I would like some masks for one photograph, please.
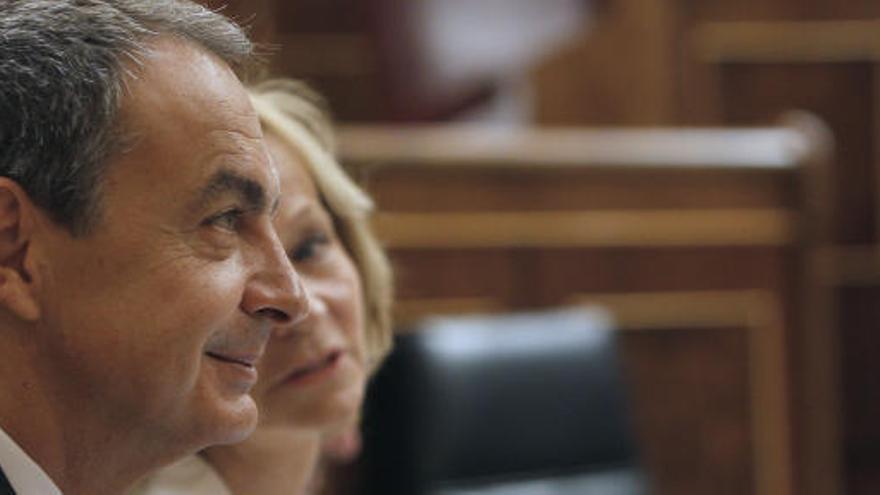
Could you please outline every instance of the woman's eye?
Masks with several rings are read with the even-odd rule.
[[[232,231],[237,231],[240,229],[244,211],[239,208],[231,208],[211,216],[204,221],[203,225],[220,228],[220,229]]]
[[[323,234],[315,234],[304,239],[290,254],[291,260],[295,262],[302,262],[317,258],[320,254],[322,248],[329,243],[329,238]]]

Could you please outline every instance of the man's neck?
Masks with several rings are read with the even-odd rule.
[[[85,400],[55,386],[48,377],[50,373],[38,366],[39,360],[27,352],[29,345],[15,342],[7,334],[0,337],[0,347],[3,351],[0,361],[0,426],[52,480],[65,495],[96,495],[121,493],[144,474],[171,460],[154,454],[149,446],[157,443],[148,435],[140,434],[129,425],[109,425],[105,416],[94,412],[98,404],[97,400]]]

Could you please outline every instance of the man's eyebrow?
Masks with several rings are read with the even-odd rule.
[[[207,206],[216,199],[230,193],[239,196],[244,203],[244,208],[249,210],[264,211],[267,206],[268,200],[266,192],[263,186],[253,179],[229,170],[217,170],[199,191],[195,203],[199,208]]]

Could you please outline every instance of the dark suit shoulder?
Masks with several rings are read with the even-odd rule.
[[[12,487],[5,475],[5,474],[0,466],[0,495],[15,495],[15,492]]]

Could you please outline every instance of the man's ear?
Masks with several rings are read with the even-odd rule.
[[[32,322],[40,318],[40,311],[35,292],[35,286],[31,244],[33,232],[36,208],[25,191],[15,181],[0,176],[0,305],[20,319]]]

